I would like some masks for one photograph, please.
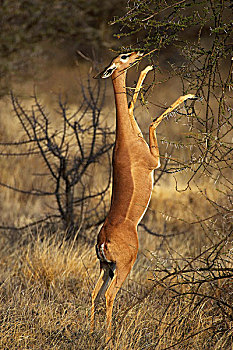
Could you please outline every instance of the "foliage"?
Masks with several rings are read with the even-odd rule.
[[[134,34],[137,33],[137,42],[133,42],[133,46],[148,52],[156,48],[159,53],[161,49],[174,45],[180,48],[186,47],[188,38],[190,46],[194,45],[193,47],[195,52],[203,55],[206,51],[201,40],[204,36],[208,36],[210,44],[214,42],[216,49],[213,53],[214,57],[225,57],[229,54],[231,47],[229,39],[232,35],[231,16],[231,2],[226,0],[213,1],[209,0],[193,1],[194,0],[170,1],[169,3],[162,1],[145,0],[143,1],[128,1],[128,5],[127,12],[122,16],[114,19],[111,24],[113,25],[117,24],[121,26],[121,31],[115,36],[120,37],[130,37],[131,41],[135,38]],[[199,51],[196,47],[197,40],[199,40]]]

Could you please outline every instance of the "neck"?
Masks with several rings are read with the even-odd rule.
[[[114,90],[116,109],[116,132],[117,134],[122,131],[124,130],[128,131],[132,127],[130,122],[128,106],[126,90],[126,71],[121,72],[115,71],[113,75],[112,76],[112,81]]]

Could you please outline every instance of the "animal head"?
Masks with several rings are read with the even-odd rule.
[[[143,56],[143,53],[139,52],[130,52],[132,53],[127,53],[121,54],[112,60],[109,66],[105,68],[103,72],[98,75],[99,76],[102,78],[106,78],[110,77],[113,73],[115,71],[122,71],[126,70],[129,66],[136,62],[139,58],[139,57]]]

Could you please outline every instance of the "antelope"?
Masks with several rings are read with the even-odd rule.
[[[138,242],[137,227],[144,215],[148,206],[151,197],[153,186],[153,170],[158,168],[160,165],[159,151],[156,134],[156,129],[162,119],[182,102],[189,98],[193,98],[193,95],[182,96],[177,100],[158,118],[151,123],[149,127],[149,146],[146,142],[133,114],[134,106],[143,82],[148,72],[154,68],[148,65],[141,73],[131,102],[128,109],[126,90],[126,72],[129,67],[141,59],[142,54],[139,52],[124,53],[115,58],[105,70],[97,76],[103,78],[107,78],[111,76],[114,90],[116,110],[116,137],[112,160],[113,172],[113,181],[111,203],[109,212],[99,233],[97,239],[96,250],[97,256],[100,261],[100,273],[99,278],[92,293],[91,322],[91,330],[93,333],[94,325],[95,302],[97,298],[105,293],[106,303],[106,315],[107,323],[106,342],[110,341],[111,335],[112,311],[115,297],[132,268],[136,260],[138,249]]]

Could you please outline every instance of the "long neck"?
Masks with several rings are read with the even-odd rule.
[[[125,132],[130,131],[128,130],[132,128],[132,126],[130,122],[128,106],[127,100],[126,89],[126,72],[120,72],[116,71],[112,76],[112,81],[114,90],[116,109],[116,136],[120,135],[121,133],[125,131]]]

